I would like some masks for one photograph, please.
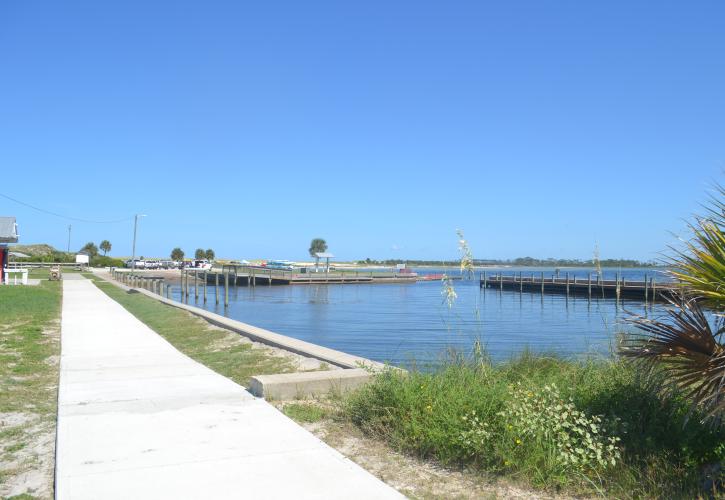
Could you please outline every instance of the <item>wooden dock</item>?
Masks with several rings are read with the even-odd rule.
[[[410,273],[382,272],[378,271],[357,271],[351,270],[328,272],[301,272],[293,270],[269,269],[247,266],[226,265],[221,268],[207,270],[197,269],[179,269],[181,301],[188,300],[192,292],[196,301],[202,297],[203,302],[207,303],[207,285],[213,285],[213,297],[216,304],[220,304],[222,293],[224,308],[229,306],[229,290],[238,286],[277,285],[345,284],[380,283],[415,283],[419,280],[417,275]],[[170,299],[173,285],[163,276],[153,276],[144,272],[117,269],[113,269],[111,274],[114,279],[131,288],[143,288]]]
[[[681,293],[681,285],[674,282],[657,282],[655,278],[645,276],[643,280],[625,280],[618,275],[612,280],[605,280],[591,275],[587,278],[569,277],[568,273],[564,276],[545,277],[544,273],[524,275],[520,273],[513,273],[507,276],[500,273],[489,276],[483,271],[480,277],[480,288],[487,288],[522,292],[543,293],[551,293],[599,298],[613,297],[618,299],[625,298],[647,301],[663,301]]]
[[[375,271],[366,271],[340,270],[325,272],[301,272],[297,270],[286,270],[244,266],[225,266],[221,269],[203,270],[187,270],[190,273],[199,275],[207,284],[214,285],[221,283],[227,278],[231,286],[286,285],[333,284],[394,283],[415,283],[418,276],[412,276],[402,273]]]

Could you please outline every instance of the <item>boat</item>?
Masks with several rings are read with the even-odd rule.
[[[265,267],[269,269],[288,270],[295,270],[294,262],[287,260],[271,260],[267,261]]]

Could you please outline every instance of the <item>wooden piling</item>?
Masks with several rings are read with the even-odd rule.
[[[615,279],[615,286],[616,300],[619,301],[620,297],[620,275],[619,270],[616,274]]]
[[[225,278],[225,285],[224,290],[225,288],[224,307],[228,307],[229,301],[228,297],[229,279],[229,274],[228,272],[224,274]]]
[[[543,294],[545,289],[544,282],[544,273],[542,270],[541,275],[541,289],[542,297],[543,299]]]
[[[503,278],[502,273],[499,273],[499,287],[502,292],[503,289]]]
[[[522,273],[520,270],[519,275],[520,294],[521,293],[523,292],[523,284]]]
[[[588,275],[588,297],[590,301],[591,299],[591,285],[592,287],[591,278],[591,272],[589,272]]]
[[[567,297],[569,296],[570,288],[570,279],[569,272],[566,272],[566,293]]]
[[[647,273],[645,273],[644,276],[644,293],[645,305],[648,301],[648,290],[647,283],[648,285]]]
[[[197,302],[199,297],[198,288],[198,271],[195,271],[194,274],[194,285],[195,299]]]
[[[208,272],[204,271],[203,290],[203,301],[205,305],[207,301],[207,292],[208,276]]]
[[[218,306],[219,302],[219,274],[220,273],[216,272],[214,273],[215,279],[215,302]]]
[[[484,271],[482,272],[483,286],[485,288],[487,288],[487,275],[486,271]]]

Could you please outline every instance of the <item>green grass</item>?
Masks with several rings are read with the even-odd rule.
[[[251,376],[264,374],[287,373],[296,371],[296,367],[285,358],[272,355],[269,351],[255,348],[249,343],[242,343],[237,334],[214,327],[204,320],[185,311],[162,303],[138,293],[129,293],[106,281],[89,274],[83,274],[95,282],[97,286],[131,313],[185,354],[215,371],[246,387]]]
[[[49,337],[46,330],[52,326],[58,328],[57,320],[60,314],[60,284],[56,282],[45,282],[41,285],[32,287],[16,286],[0,287],[0,369],[0,378],[3,389],[0,393],[0,412],[22,412],[30,410],[35,413],[50,414],[55,412],[55,389],[49,390],[47,386],[57,382],[57,368],[48,362],[49,356],[59,355],[59,338]]]
[[[24,451],[26,447],[41,435],[55,432],[58,374],[59,370],[58,357],[60,349],[59,328],[61,290],[60,282],[46,282],[38,286],[0,286],[0,411],[11,424],[0,427],[0,461],[10,464],[0,469],[0,496],[4,484],[38,465],[33,451]],[[52,476],[48,476],[47,488],[52,492]],[[27,495],[18,498],[33,498]],[[17,455],[22,451],[24,456]]]
[[[312,423],[320,421],[329,416],[329,411],[326,409],[314,404],[306,403],[292,403],[284,406],[282,411],[287,416],[298,422]]]
[[[693,498],[700,492],[701,468],[725,460],[725,430],[712,431],[697,422],[696,416],[687,421],[687,405],[677,397],[665,400],[650,391],[630,365],[618,360],[576,362],[526,354],[511,362],[495,365],[488,362],[453,362],[434,373],[413,372],[406,376],[391,371],[378,376],[374,382],[349,396],[343,403],[343,413],[366,432],[385,439],[396,449],[449,464],[467,467],[516,480],[543,489],[626,498],[656,497]],[[580,466],[562,465],[553,430],[538,422],[539,433],[527,433],[527,424],[546,412],[536,411],[523,417],[512,417],[510,413],[533,401],[539,401],[553,383],[562,397],[550,402],[554,414],[571,398],[576,408],[588,416],[601,415],[603,423],[592,436],[609,435],[620,438],[621,459],[615,466],[592,463]],[[581,448],[588,444],[583,438]]]

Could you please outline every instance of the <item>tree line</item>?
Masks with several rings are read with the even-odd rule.
[[[201,248],[197,248],[195,251],[194,256],[195,259],[206,259],[210,261],[215,260],[215,254],[214,250],[210,248],[205,250]],[[175,247],[171,252],[170,256],[171,260],[178,261],[183,261],[185,256],[185,252],[179,247]]]
[[[569,259],[556,259],[552,258],[540,259],[529,257],[520,257],[520,258],[501,260],[502,259],[473,259],[473,266],[492,266],[490,265],[511,266],[546,267],[597,267],[597,263],[593,260]],[[459,266],[460,260],[412,260],[396,259],[376,260],[368,258],[367,259],[358,261],[358,264],[365,265],[384,265],[389,266],[405,263],[412,266],[418,265],[433,266]],[[661,265],[654,261],[640,261],[632,259],[602,259],[597,262],[602,267],[619,267],[623,268],[642,267],[653,267]]]

